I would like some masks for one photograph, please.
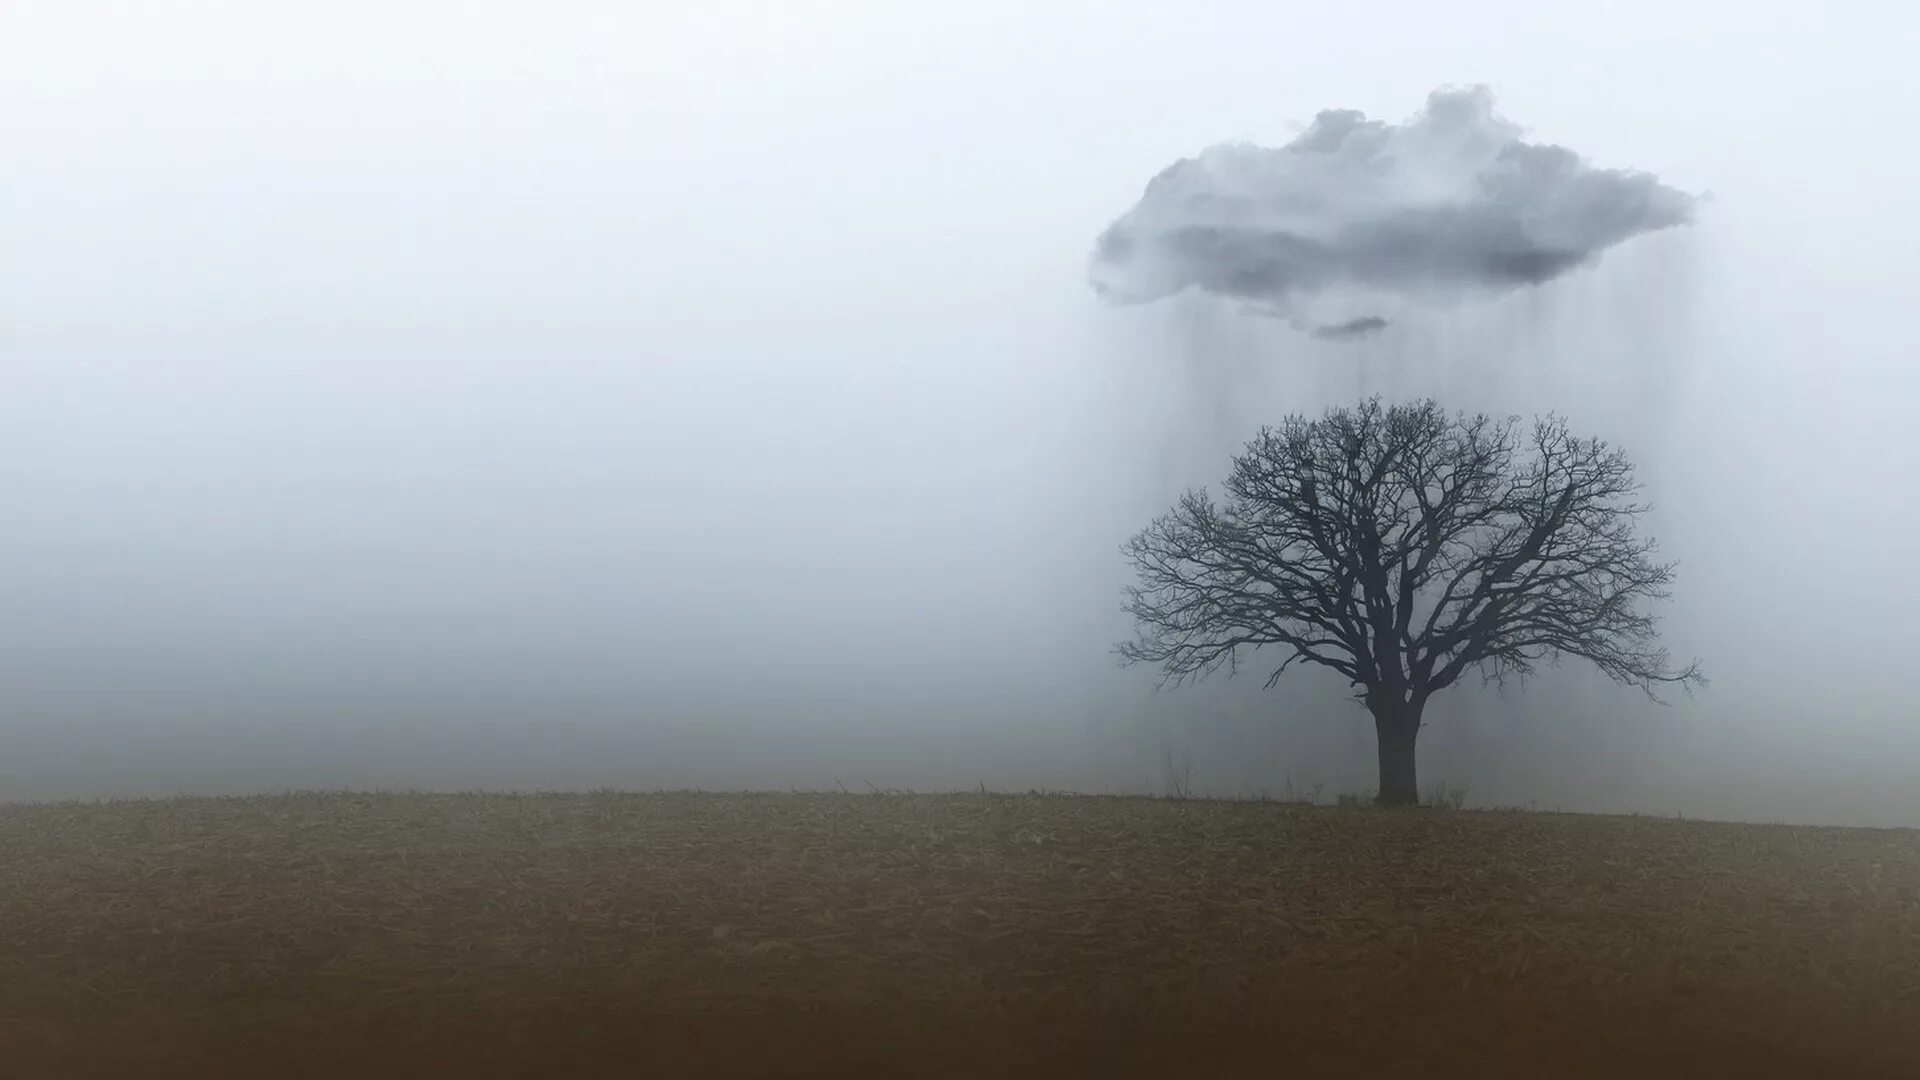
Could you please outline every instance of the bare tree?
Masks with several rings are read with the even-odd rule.
[[[1415,743],[1426,701],[1473,669],[1493,680],[1530,674],[1538,663],[1570,656],[1589,661],[1615,680],[1653,694],[1660,684],[1702,684],[1698,663],[1676,668],[1658,641],[1643,601],[1666,598],[1675,565],[1653,561],[1655,543],[1635,535],[1644,507],[1629,459],[1602,441],[1573,436],[1561,419],[1548,417],[1523,430],[1516,418],[1449,416],[1433,401],[1386,408],[1375,397],[1352,409],[1334,409],[1313,422],[1298,416],[1260,432],[1234,461],[1222,506],[1202,490],[1189,493],[1123,548],[1139,579],[1126,593],[1137,636],[1116,648],[1123,662],[1158,665],[1168,683],[1192,681],[1224,667],[1231,673],[1261,649],[1275,653],[1269,688],[1297,661],[1323,665],[1348,679],[1374,719],[1378,741],[1381,804],[1416,804]]]

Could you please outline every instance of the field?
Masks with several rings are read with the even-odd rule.
[[[1920,836],[1913,832],[1755,826],[1645,818],[1033,795],[757,794],[448,795],[328,793],[246,798],[0,806],[0,1054],[9,1076],[425,1076],[1010,1075],[1920,1076]]]

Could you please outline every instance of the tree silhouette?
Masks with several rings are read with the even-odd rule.
[[[1190,682],[1224,667],[1231,673],[1262,649],[1278,652],[1269,688],[1297,661],[1322,665],[1347,677],[1376,723],[1382,804],[1417,803],[1415,743],[1426,701],[1473,669],[1496,681],[1569,656],[1589,661],[1614,680],[1653,693],[1658,685],[1703,683],[1698,663],[1674,667],[1642,602],[1667,597],[1675,565],[1653,561],[1655,542],[1635,535],[1644,507],[1629,459],[1600,440],[1576,437],[1554,416],[1523,429],[1515,418],[1449,416],[1433,401],[1386,407],[1377,397],[1311,421],[1299,416],[1260,431],[1235,460],[1219,505],[1203,489],[1190,492],[1123,547],[1139,579],[1126,593],[1137,636],[1116,648],[1123,662],[1158,665],[1166,682]]]

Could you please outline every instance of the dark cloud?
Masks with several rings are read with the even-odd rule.
[[[1565,147],[1525,142],[1520,128],[1495,114],[1491,92],[1479,87],[1435,91],[1421,112],[1402,124],[1389,124],[1350,110],[1324,110],[1302,135],[1279,149],[1242,144],[1218,145],[1166,168],[1149,183],[1140,202],[1098,237],[1089,276],[1097,293],[1116,303],[1145,303],[1191,288],[1252,302],[1277,314],[1294,313],[1322,298],[1443,299],[1498,293],[1544,282],[1596,260],[1605,250],[1636,235],[1689,222],[1697,199],[1644,172],[1595,168]],[[1316,337],[1360,337],[1386,324],[1372,314],[1320,327]]]
[[[1377,316],[1366,316],[1335,324],[1317,327],[1310,332],[1314,338],[1333,340],[1351,340],[1369,335],[1384,329],[1389,323],[1387,319]]]

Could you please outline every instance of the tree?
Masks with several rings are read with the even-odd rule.
[[[1655,542],[1635,535],[1644,507],[1629,459],[1605,442],[1574,436],[1560,418],[1548,417],[1523,430],[1516,418],[1449,416],[1433,401],[1384,407],[1377,397],[1311,421],[1299,415],[1259,432],[1233,462],[1222,505],[1197,489],[1129,541],[1123,549],[1139,579],[1125,594],[1137,635],[1115,649],[1124,663],[1158,665],[1167,684],[1193,681],[1224,667],[1232,673],[1257,652],[1279,656],[1265,683],[1270,688],[1296,662],[1322,665],[1346,677],[1373,718],[1378,739],[1380,804],[1417,803],[1415,744],[1427,700],[1473,670],[1497,682],[1569,656],[1590,662],[1615,681],[1645,690],[1704,683],[1698,664],[1673,666],[1643,602],[1667,598],[1675,564],[1654,562]]]

